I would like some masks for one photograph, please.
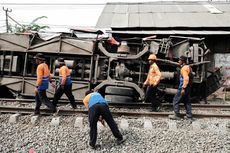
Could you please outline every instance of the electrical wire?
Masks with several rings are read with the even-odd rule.
[[[75,5],[104,5],[107,3],[0,3],[2,5],[72,5],[70,6]]]
[[[76,26],[74,25],[62,25],[52,24],[38,23],[37,24],[41,25],[39,26],[44,26],[57,27],[65,27]],[[29,25],[31,22],[19,21],[17,21],[21,24]]]

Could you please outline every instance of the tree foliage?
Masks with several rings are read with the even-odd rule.
[[[15,24],[15,26],[10,26],[9,30],[12,32],[18,33],[31,32],[33,31],[38,32],[41,30],[48,28],[50,27],[48,26],[43,26],[36,23],[38,20],[45,18],[48,18],[45,16],[40,16],[42,17],[38,17],[34,19],[31,23],[27,24],[22,24],[18,25],[20,24]]]

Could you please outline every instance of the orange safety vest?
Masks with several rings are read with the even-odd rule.
[[[38,65],[37,68],[36,72],[37,76],[36,86],[38,86],[38,90],[44,90],[48,89],[49,83],[51,79],[50,74],[50,72],[47,64],[46,63],[42,63]]]
[[[180,80],[179,89],[186,88],[188,86],[189,80],[190,69],[189,65],[185,65],[181,68],[180,73]]]
[[[59,84],[62,85],[68,85],[72,83],[71,78],[70,72],[69,68],[65,65],[63,65],[59,70]]]
[[[146,85],[153,85],[155,86],[159,84],[161,76],[161,73],[156,63],[153,63],[150,67],[146,81],[143,83]]]

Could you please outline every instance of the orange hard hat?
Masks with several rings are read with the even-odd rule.
[[[148,60],[157,60],[157,58],[155,54],[150,54]]]

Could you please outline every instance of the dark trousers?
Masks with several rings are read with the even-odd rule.
[[[35,114],[40,114],[40,107],[43,102],[53,113],[56,112],[56,107],[51,103],[46,94],[46,90],[40,90],[42,91],[38,91],[35,96],[35,100],[36,104],[35,109]]]
[[[157,99],[156,101],[157,86],[152,87],[154,86],[148,86],[145,96],[145,100],[146,102],[150,102],[151,104],[152,109],[155,110],[156,110],[157,107],[160,106],[160,103]]]
[[[187,117],[191,118],[192,116],[192,108],[190,98],[190,89],[188,86],[185,91],[185,93],[182,97],[181,94],[181,89],[178,89],[177,93],[176,94],[173,99],[173,106],[175,114],[179,115],[180,111],[180,107],[179,105],[182,101],[184,104],[184,105],[186,112]]]
[[[88,113],[89,113],[90,132],[90,145],[93,146],[96,144],[97,136],[97,123],[99,119],[100,115],[104,119],[110,128],[115,138],[120,139],[122,139],[123,138],[119,130],[117,125],[114,120],[110,111],[108,105],[104,104],[96,104],[91,107],[90,108]]]
[[[68,98],[70,102],[72,107],[75,108],[76,108],[76,103],[74,97],[72,93],[72,84],[68,85],[65,85],[63,90],[60,85],[56,92],[54,96],[53,103],[54,106],[56,107],[58,103],[58,101],[64,93],[65,93],[65,94]]]

